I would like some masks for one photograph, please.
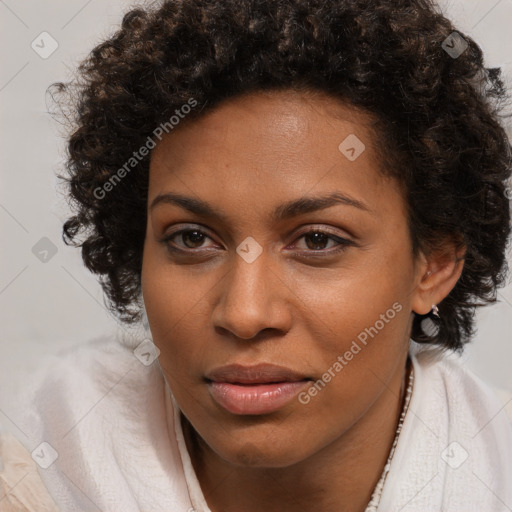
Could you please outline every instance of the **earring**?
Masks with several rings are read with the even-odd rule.
[[[440,318],[438,306],[434,304],[433,306],[432,304],[432,311],[433,315],[439,318]]]

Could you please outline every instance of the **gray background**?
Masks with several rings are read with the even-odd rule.
[[[0,162],[1,167],[0,212],[1,259],[0,272],[0,425],[13,430],[7,405],[28,375],[40,365],[45,355],[101,335],[114,336],[119,329],[104,307],[102,292],[96,278],[83,267],[79,250],[64,246],[61,237],[61,227],[68,214],[66,202],[57,189],[56,172],[61,172],[64,153],[63,129],[48,115],[45,94],[46,88],[53,82],[70,78],[70,73],[95,45],[117,28],[123,12],[136,4],[123,1],[77,0],[36,1],[0,0],[0,38],[3,51],[0,80],[1,138]],[[512,285],[499,291],[500,302],[478,312],[478,334],[463,356],[468,367],[496,388],[505,404],[512,396]],[[487,67],[502,66],[510,87],[512,80],[512,34],[510,28],[512,17],[512,0],[466,0],[439,3],[460,31],[474,38],[484,50]],[[48,238],[56,253],[43,262],[32,252],[50,245],[43,237]],[[52,44],[58,44],[58,48],[47,57]],[[56,43],[47,36],[41,36],[42,31],[49,33]],[[30,46],[37,45],[38,53]]]

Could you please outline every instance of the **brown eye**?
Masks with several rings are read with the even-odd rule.
[[[306,241],[307,248],[314,250],[318,250],[325,249],[325,245],[332,239],[324,233],[320,232],[311,232],[303,236]]]
[[[197,229],[185,229],[172,233],[166,237],[161,241],[167,244],[169,248],[180,250],[195,249],[200,249],[205,240],[209,238],[205,233]],[[182,245],[176,243],[173,239],[181,239]]]
[[[199,231],[195,230],[193,231],[183,231],[181,234],[182,239],[188,248],[197,248],[195,244],[201,244],[206,236]]]
[[[351,241],[320,230],[311,230],[303,234],[296,240],[304,239],[306,248],[306,252],[318,252],[330,254],[338,252],[345,249],[348,245],[354,245]],[[333,245],[338,248],[334,250],[328,250],[328,244],[331,242],[338,242]]]

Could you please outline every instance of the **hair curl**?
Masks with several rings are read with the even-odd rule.
[[[67,176],[58,176],[66,181],[69,201],[75,212],[63,225],[64,243],[82,248],[83,263],[92,272],[98,274],[112,314],[128,325],[141,319],[141,269],[146,220],[149,157],[140,161],[134,170],[114,187],[103,200],[93,192],[104,185],[161,124],[192,97],[202,106],[188,115],[186,123],[218,105],[223,99],[263,89],[305,89],[325,92],[373,114],[378,120],[378,144],[384,172],[397,178],[404,188],[408,204],[410,232],[415,255],[437,249],[448,239],[466,247],[464,270],[456,285],[439,305],[440,317],[415,314],[410,338],[416,341],[460,350],[474,333],[475,308],[496,301],[497,288],[503,286],[508,268],[505,255],[510,228],[510,206],[505,187],[511,173],[511,145],[498,118],[507,95],[499,70],[484,67],[481,48],[469,37],[461,33],[469,47],[457,58],[452,58],[441,45],[455,29],[432,0],[167,0],[154,7],[138,7],[127,12],[118,31],[95,47],[78,68],[74,82],[53,84],[69,101],[73,130],[68,139]],[[421,321],[428,316],[436,325],[435,333],[425,328]]]

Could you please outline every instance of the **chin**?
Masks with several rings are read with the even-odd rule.
[[[187,419],[183,427],[186,432],[203,446],[212,451],[219,457],[234,466],[259,468],[284,468],[300,462],[311,456],[314,452],[314,446],[312,432],[319,430],[315,424],[304,423],[294,414],[276,416],[270,415],[243,415],[239,416],[214,413],[207,422],[204,416],[198,418],[193,415]],[[198,421],[193,428],[190,419],[194,418]]]
[[[304,448],[308,444],[292,437],[291,433],[287,435],[277,436],[270,437],[266,432],[262,432],[261,435],[254,435],[253,433],[245,435],[234,434],[233,437],[227,437],[216,442],[208,445],[216,454],[227,462],[233,465],[242,467],[263,468],[282,468],[291,466],[307,458],[308,454]],[[237,439],[234,443],[232,439]]]

